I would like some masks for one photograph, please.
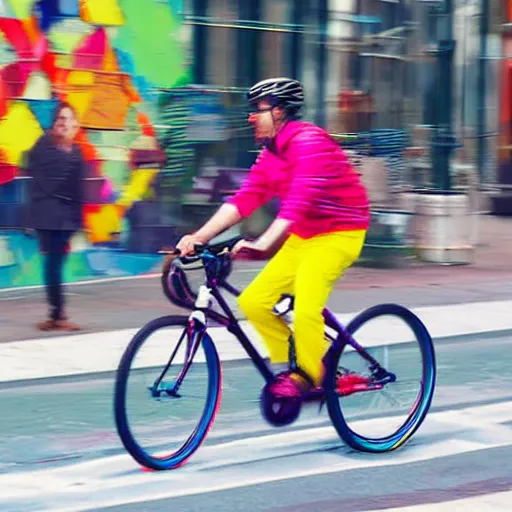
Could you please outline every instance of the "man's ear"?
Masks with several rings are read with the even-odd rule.
[[[279,120],[284,120],[286,116],[286,113],[285,109],[279,106],[276,106],[274,111],[275,113],[276,118]]]

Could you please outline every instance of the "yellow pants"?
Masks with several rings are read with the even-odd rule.
[[[348,267],[359,257],[365,238],[366,230],[338,231],[308,239],[304,239],[292,234],[282,247],[239,297],[239,304],[248,319],[264,340],[273,363],[282,363],[288,361],[288,340],[290,331],[284,321],[272,312],[272,308],[283,293],[295,295],[294,318],[294,336],[298,366],[319,385],[323,377],[323,366],[321,360],[328,347],[324,334],[324,324],[322,313],[335,283]]]

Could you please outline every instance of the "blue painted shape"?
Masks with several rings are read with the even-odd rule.
[[[79,4],[79,0],[58,0],[58,8],[62,16],[66,16],[77,17],[80,15]]]
[[[149,272],[157,263],[161,262],[162,257],[158,255],[128,253],[122,249],[109,247],[102,245],[97,245],[86,250],[85,255],[90,269],[92,273],[98,276],[107,276],[111,277],[128,276],[132,276]]]
[[[117,48],[114,48],[120,70],[130,75],[135,83],[135,86],[142,99],[148,101],[154,101],[154,97],[152,97],[150,91],[152,84],[149,82],[142,76],[136,74],[135,65],[131,56],[126,52]]]
[[[34,12],[39,21],[39,25],[43,32],[47,32],[54,24],[62,20],[63,17],[79,17],[79,0],[40,0],[34,4]]]
[[[37,119],[39,123],[43,130],[48,130],[51,126],[54,112],[58,102],[54,99],[48,100],[27,99],[25,100],[29,105],[30,109]]]

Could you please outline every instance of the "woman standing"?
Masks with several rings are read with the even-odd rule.
[[[79,148],[73,141],[79,129],[77,116],[73,107],[66,102],[58,103],[50,130],[41,136],[29,153],[28,162],[28,175],[33,177],[30,198],[30,227],[36,230],[41,253],[44,259],[44,280],[49,308],[49,319],[38,324],[39,330],[79,330],[78,326],[68,321],[64,311],[63,276],[63,268],[72,235],[82,227],[82,200],[83,192],[84,160]]]

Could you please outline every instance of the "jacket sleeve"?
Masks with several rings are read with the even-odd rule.
[[[56,198],[67,201],[72,199],[58,192],[61,185],[60,180],[48,176],[48,167],[45,163],[46,153],[49,149],[45,144],[43,139],[39,139],[30,151],[28,155],[27,174],[33,178],[33,186],[35,186],[47,196]]]
[[[85,203],[84,202],[86,181],[85,183],[86,173],[86,163],[80,150],[79,150],[78,154],[79,160],[77,167],[76,185],[75,196],[75,201],[81,204]]]
[[[274,190],[270,178],[270,159],[268,155],[268,150],[264,149],[250,170],[249,175],[235,195],[228,199],[228,203],[233,204],[238,210],[242,218],[247,217],[257,209],[269,201],[274,195]]]

